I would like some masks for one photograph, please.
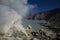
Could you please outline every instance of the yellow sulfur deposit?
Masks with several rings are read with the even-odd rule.
[[[12,38],[14,36],[8,36],[2,35],[4,36],[0,35],[0,38]]]

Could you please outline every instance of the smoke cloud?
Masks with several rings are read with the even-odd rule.
[[[19,13],[21,17],[22,16],[26,15],[27,11],[28,13],[29,7],[27,5],[27,0],[1,0],[1,4],[8,6],[18,12],[18,15]]]
[[[21,25],[20,27],[20,31],[21,29],[23,33],[24,32],[26,35],[25,29],[24,29],[22,24],[21,26],[22,20],[22,18],[28,13],[31,8],[29,10],[29,6],[27,4],[27,0],[0,0],[0,33],[7,33],[8,30],[10,30],[8,29],[14,25],[12,24]],[[17,23],[15,22],[21,22],[19,23],[21,24]],[[18,20],[19,20],[20,21],[18,21]],[[2,31],[1,32],[1,30],[2,30]]]
[[[1,34],[3,31],[4,33],[8,31],[8,30],[16,20],[21,19],[22,19],[21,16],[18,15],[16,11],[15,11],[9,7],[8,6],[0,5],[0,30]]]

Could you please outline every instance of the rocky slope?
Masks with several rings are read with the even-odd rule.
[[[60,31],[59,31],[60,30],[60,8],[54,9],[49,11],[38,12],[38,13],[32,15],[32,14],[28,16],[27,19],[31,20],[32,19],[32,20],[45,20],[46,22],[39,23],[41,25],[49,28],[50,30],[52,30],[57,33],[57,35],[59,35],[57,36],[58,37],[58,40],[60,38]],[[59,37],[58,36],[59,36]]]

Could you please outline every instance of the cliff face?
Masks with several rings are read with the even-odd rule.
[[[58,26],[60,26],[59,23],[60,25],[60,20],[59,22],[60,18],[60,8],[56,8],[58,9],[54,9],[49,11],[40,12],[35,14],[28,15],[26,18],[30,20],[44,20],[50,23],[51,26],[55,26],[53,25]]]
[[[48,20],[52,17],[60,13],[60,8],[56,8],[58,9],[53,9],[53,10],[40,12],[33,14],[28,14],[26,18],[28,19],[32,19],[41,20]]]
[[[46,15],[45,18],[47,22],[48,23],[43,24],[45,23],[41,23],[47,27],[52,28],[50,29],[55,28],[59,28],[56,30],[59,30],[60,28],[60,7],[59,9],[55,9],[50,11],[46,11],[48,12],[44,15]],[[48,24],[49,23],[51,24]]]
[[[56,8],[58,9],[54,9],[49,11],[40,12],[32,15],[29,16],[31,17],[28,16],[27,20],[29,17],[30,21],[31,19],[34,20],[32,19],[37,20],[45,20],[46,22],[47,23],[41,22],[43,23],[38,23],[41,25],[47,27],[52,30],[56,32],[58,36],[59,35],[60,37],[60,30],[59,32],[60,28],[60,8]]]

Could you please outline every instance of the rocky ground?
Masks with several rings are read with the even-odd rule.
[[[15,36],[13,35],[12,37],[6,38],[0,38],[0,40],[56,40],[55,32],[54,34],[52,31],[40,30],[38,31],[40,32],[36,31],[31,32],[31,35],[29,34],[31,36],[27,37],[25,35],[21,34],[22,32],[19,33],[17,32],[18,35],[17,36],[14,32]],[[20,36],[19,37],[19,35],[20,35]]]

